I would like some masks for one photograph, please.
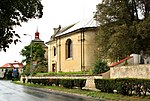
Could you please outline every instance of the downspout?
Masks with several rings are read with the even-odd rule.
[[[57,41],[58,39],[56,37],[56,59],[55,68],[55,72],[58,72],[58,58],[59,60],[58,53],[58,49],[57,51],[58,47]],[[54,51],[54,50],[53,49],[53,51]],[[54,60],[55,60],[55,59],[54,58]]]
[[[85,61],[84,56],[85,58],[84,53],[84,29],[81,29],[81,71],[85,70]]]
[[[85,56],[84,51],[84,28],[83,31],[83,64],[82,69],[85,70],[85,57],[84,54]]]
[[[60,43],[60,39],[59,37],[56,41],[56,45],[57,49],[56,47],[57,55],[56,53],[57,59],[56,58],[57,63],[56,61],[57,68],[57,72],[61,71],[61,48],[59,47],[61,47]]]
[[[82,28],[81,30],[81,72],[82,70]]]
[[[52,62],[51,57],[51,45],[49,41],[48,48],[48,72],[51,72],[52,70],[52,65],[51,67]]]
[[[59,71],[61,71],[61,42],[59,37]]]

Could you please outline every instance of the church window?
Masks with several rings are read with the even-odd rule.
[[[66,58],[72,58],[72,43],[71,39],[68,39],[66,42]]]
[[[54,45],[53,50],[53,55],[56,56],[56,47]]]

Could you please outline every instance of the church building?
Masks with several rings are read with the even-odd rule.
[[[93,68],[93,64],[95,61],[95,51],[96,47],[95,42],[95,35],[97,30],[96,21],[93,19],[89,19],[91,20],[84,20],[70,25],[65,27],[61,27],[60,24],[58,28],[54,28],[54,34],[51,36],[50,41],[47,42],[48,46],[48,71],[51,72],[71,72],[84,71],[91,70],[89,69]]]

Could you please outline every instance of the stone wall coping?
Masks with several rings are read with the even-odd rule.
[[[32,76],[34,77],[29,76],[25,76],[24,78],[23,76],[20,78],[24,79],[22,78],[31,79],[86,79],[91,78],[98,79],[102,79],[102,76],[75,76],[77,77],[73,76],[52,76],[42,77],[38,77]]]

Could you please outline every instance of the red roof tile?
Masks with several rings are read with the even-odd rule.
[[[1,68],[22,68],[23,66],[23,64],[22,63],[18,63],[14,62],[16,63],[7,63],[4,65],[0,67]]]
[[[110,67],[113,67],[118,65],[129,59],[133,57],[134,56],[129,56],[123,59],[118,62],[116,62],[110,65]]]

